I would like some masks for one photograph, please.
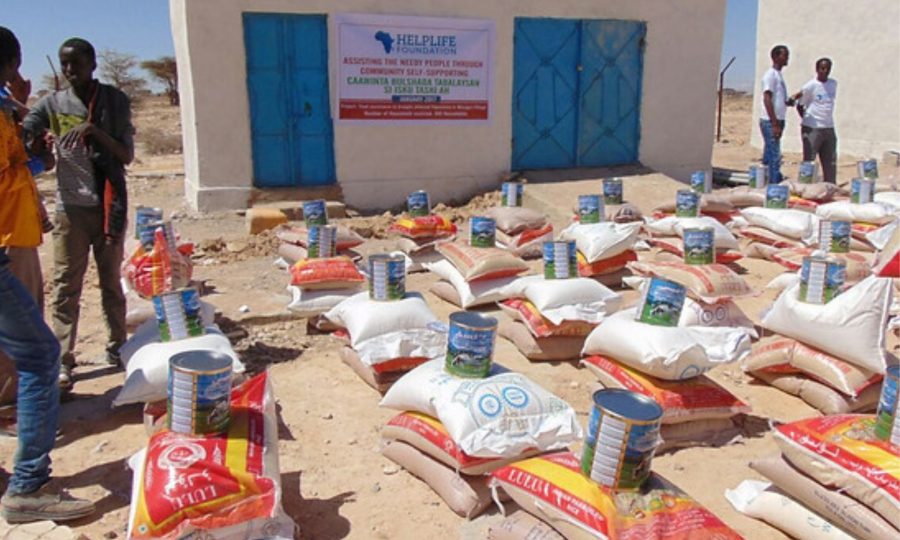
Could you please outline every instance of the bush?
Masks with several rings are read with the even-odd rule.
[[[142,131],[140,135],[140,140],[144,145],[147,152],[151,155],[180,154],[183,149],[181,133],[169,133],[157,128],[149,128]]]

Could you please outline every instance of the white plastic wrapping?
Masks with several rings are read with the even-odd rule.
[[[819,218],[814,214],[800,210],[790,209],[779,209],[756,207],[751,207],[741,210],[742,217],[751,225],[755,225],[790,238],[803,241],[806,245],[814,245],[818,239]]]
[[[559,235],[559,240],[575,240],[577,248],[589,263],[613,257],[633,248],[638,236],[641,226],[641,222],[625,223],[602,222],[595,224],[573,224],[561,231]]]
[[[715,249],[739,249],[739,243],[731,231],[714,218],[708,216],[692,217],[680,217],[670,216],[657,220],[648,221],[646,228],[654,234],[662,236],[678,236],[683,238],[685,229],[707,227],[713,229]]]
[[[541,314],[555,324],[559,324],[564,320],[573,320],[598,323],[617,310],[621,303],[621,296],[594,280],[587,278],[573,278],[569,279],[541,279],[528,281],[523,294],[538,310]]]
[[[326,313],[325,317],[332,322],[346,328],[350,335],[352,347],[356,349],[357,345],[369,339],[393,332],[425,328],[437,320],[420,294],[408,292],[404,299],[391,301],[374,301],[369,298],[368,292],[361,292],[345,300]]]
[[[838,201],[818,206],[816,213],[819,218],[829,220],[872,223],[877,224],[885,224],[897,218],[898,209],[888,203],[876,202],[858,204],[847,201]]]

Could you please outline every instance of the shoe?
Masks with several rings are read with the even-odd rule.
[[[122,367],[121,354],[117,346],[115,349],[107,349],[106,354],[106,363],[111,366]]]
[[[76,498],[70,495],[66,491],[52,486],[50,481],[36,491],[25,494],[11,494],[7,492],[0,499],[0,514],[8,523],[25,523],[34,521],[49,520],[59,522],[73,520],[85,517],[95,512],[95,506],[91,501]]]

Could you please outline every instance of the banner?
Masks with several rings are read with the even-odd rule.
[[[336,14],[338,67],[337,120],[343,122],[395,122],[420,124],[483,123],[490,119],[494,33],[494,21],[485,20],[361,14]]]

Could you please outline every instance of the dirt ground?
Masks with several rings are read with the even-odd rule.
[[[205,298],[219,309],[218,319],[244,360],[254,371],[269,367],[279,405],[281,433],[279,446],[284,508],[299,526],[299,539],[372,538],[483,538],[486,524],[499,518],[496,510],[470,523],[458,517],[424,484],[379,455],[380,427],[396,412],[378,408],[379,396],[338,360],[338,341],[329,336],[307,335],[305,320],[285,315],[287,274],[274,266],[276,242],[270,233],[251,238],[245,234],[244,218],[234,211],[203,215],[190,211],[183,200],[181,155],[152,156],[139,147],[138,158],[130,170],[131,203],[163,207],[174,218],[178,232],[201,247],[193,276],[211,293]],[[53,455],[53,475],[75,494],[97,500],[98,513],[71,526],[76,532],[92,539],[125,538],[132,477],[125,460],[147,443],[140,406],[110,407],[124,379],[122,371],[100,363],[105,340],[95,270],[91,265],[82,305],[74,399],[62,405],[62,433]],[[785,539],[776,529],[736,513],[725,500],[722,492],[755,475],[747,466],[748,461],[777,451],[768,431],[768,420],[789,421],[816,414],[800,400],[752,381],[735,365],[718,368],[711,376],[753,406],[740,441],[727,447],[688,449],[656,457],[653,468],[690,494],[748,539]],[[570,363],[529,363],[509,342],[498,338],[496,358],[510,368],[521,371],[570,402],[586,424],[592,375]],[[750,97],[733,95],[725,104],[722,141],[715,144],[713,165],[742,170],[761,153],[748,145],[752,128]],[[155,128],[177,133],[180,127],[177,109],[154,97],[136,109],[137,141],[146,130]],[[760,288],[781,269],[766,261],[750,260],[744,264],[751,284]],[[383,216],[347,220],[356,228],[378,236],[389,219]],[[751,318],[773,300],[772,292],[740,302]],[[11,471],[15,441],[0,440],[0,467]],[[425,292],[436,278],[429,274],[411,274],[407,288]],[[456,308],[426,292],[425,297],[438,317],[445,317]],[[50,237],[40,251],[46,280],[52,272]],[[53,178],[40,179],[41,190],[52,200]],[[787,155],[785,167],[792,175],[800,156]],[[659,202],[648,198],[635,201],[645,212]],[[476,201],[475,207],[493,203],[494,194]],[[847,159],[840,168],[852,168],[853,160]],[[454,215],[465,216],[471,209],[453,211]]]

